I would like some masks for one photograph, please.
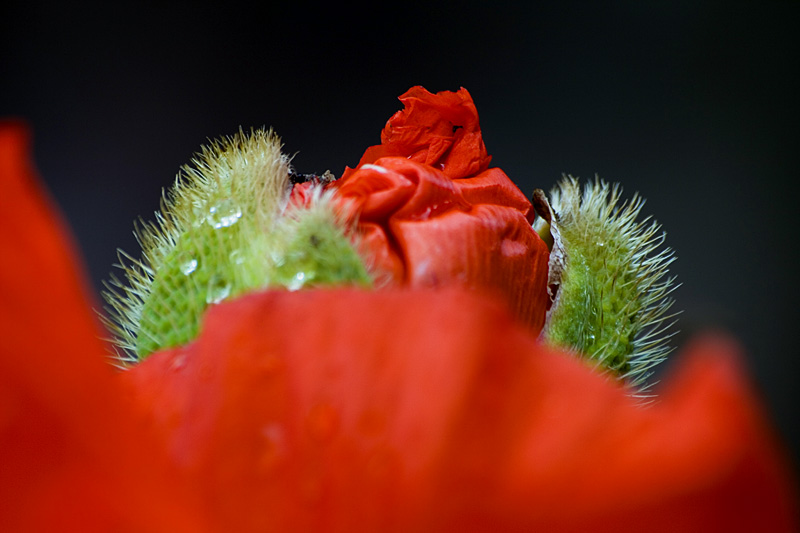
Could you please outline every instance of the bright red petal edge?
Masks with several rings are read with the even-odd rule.
[[[30,132],[22,121],[0,121],[0,258],[0,339],[0,456],[0,531],[80,530],[98,531],[139,529],[157,531],[203,531],[200,515],[186,501],[185,490],[150,431],[137,426],[115,382],[104,345],[99,339],[103,334],[93,314],[85,280],[70,237],[30,163]]]

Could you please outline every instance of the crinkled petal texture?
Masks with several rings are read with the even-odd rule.
[[[404,105],[404,109],[396,112],[387,122],[381,135],[382,144],[368,148],[358,165],[376,162],[379,158],[387,156],[400,156],[442,170],[448,178],[457,179],[473,176],[487,169],[491,159],[485,147],[479,125],[478,113],[469,92],[463,88],[455,92],[445,91],[434,94],[419,86],[415,86],[398,98]]]
[[[24,124],[0,121],[0,297],[0,458],[0,531],[203,531],[196,508],[189,512],[189,503],[154,436],[134,424],[129,407],[123,402],[107,360],[107,350],[98,339],[101,334],[91,310],[82,275],[66,232],[42,191],[29,160],[29,134]]]
[[[375,271],[395,284],[416,287],[434,287],[455,284],[498,294],[507,302],[517,317],[538,334],[544,323],[548,299],[546,288],[549,251],[546,245],[532,229],[530,224],[531,204],[500,169],[489,169],[472,178],[452,180],[439,170],[401,157],[384,157],[372,163],[363,165],[336,183],[338,197],[350,202],[357,213],[362,251]]]
[[[389,119],[381,135],[382,144],[368,148],[356,169],[348,169],[332,186],[354,211],[362,238],[362,252],[379,280],[412,287],[433,287],[456,284],[501,295],[520,320],[528,324],[537,335],[542,328],[549,299],[546,291],[548,248],[530,226],[535,215],[531,203],[501,169],[488,167],[490,160],[483,142],[476,108],[469,93],[463,88],[456,92],[445,91],[434,94],[417,85],[400,97],[405,107]]]
[[[167,436],[171,453],[200,491],[219,528],[234,531],[791,531],[796,525],[792,487],[785,465],[738,365],[733,347],[714,338],[695,345],[657,406],[641,407],[613,380],[607,379],[573,357],[547,350],[511,319],[505,307],[472,292],[452,288],[436,290],[390,290],[371,292],[346,289],[256,293],[210,309],[199,340],[184,348],[157,353],[121,377],[140,402],[141,414]]]

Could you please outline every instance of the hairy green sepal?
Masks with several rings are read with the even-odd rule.
[[[541,191],[535,193],[534,203],[542,219],[537,229],[545,235],[552,248],[549,284],[553,301],[544,331],[545,341],[575,351],[642,389],[654,366],[664,359],[670,350],[667,331],[672,324],[667,313],[673,302],[668,296],[675,287],[674,278],[667,277],[668,267],[675,257],[669,248],[662,248],[664,234],[657,223],[649,220],[637,221],[643,202],[636,194],[630,203],[620,203],[620,188],[598,180],[581,188],[575,178],[563,179],[552,192],[549,204]]]
[[[271,131],[257,130],[247,135],[243,132],[213,143],[194,158],[191,165],[183,168],[171,190],[165,196],[155,222],[143,224],[136,232],[142,247],[142,259],[135,259],[120,253],[125,282],[113,276],[104,295],[109,305],[109,323],[116,336],[113,340],[120,349],[118,355],[123,363],[135,362],[160,349],[186,344],[196,337],[208,307],[246,292],[265,287],[283,287],[293,291],[308,286],[345,284],[370,285],[371,277],[356,250],[353,235],[330,195],[313,188],[302,205],[289,204],[289,159],[280,152],[280,141]]]
[[[352,241],[352,236],[348,235],[343,228],[344,224],[332,209],[324,207],[324,202],[317,201],[318,208],[302,210],[282,220],[276,233],[276,244],[274,248],[280,251],[274,262],[274,283],[294,290],[306,285],[336,285],[352,283],[365,286],[371,285],[371,278],[361,257],[357,254]]]
[[[570,250],[569,267],[565,272],[560,289],[562,293],[562,303],[551,316],[550,326],[547,331],[547,338],[555,344],[572,347],[582,353],[591,354],[606,367],[620,374],[627,372],[631,366],[628,357],[632,352],[632,342],[635,335],[634,318],[640,306],[634,292],[633,273],[618,262],[620,258],[628,256],[624,244],[617,248],[618,253],[607,253],[595,242],[588,242],[583,236],[564,228],[563,238],[565,247]]]

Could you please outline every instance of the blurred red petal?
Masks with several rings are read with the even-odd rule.
[[[346,290],[259,293],[210,310],[199,340],[187,348],[155,354],[123,377],[141,401],[142,412],[168,435],[173,455],[204,492],[205,503],[226,530],[405,531],[543,530],[548,531],[792,531],[797,524],[790,477],[759,406],[727,346],[716,342],[696,346],[659,404],[643,408],[621,387],[572,357],[545,349],[511,320],[504,308],[467,292],[449,289],[369,292]]]
[[[584,531],[794,531],[798,524],[796,487],[784,452],[766,421],[766,416],[740,365],[738,350],[727,340],[709,339],[694,343],[679,359],[679,366],[653,406],[643,407],[618,394],[610,395],[589,382],[574,382],[576,393],[545,402],[544,411],[529,417],[541,423],[529,422],[529,430],[509,455],[506,482],[513,490],[497,496],[500,507],[509,515],[526,513],[530,501],[542,502],[541,526],[547,530]]]
[[[138,430],[117,394],[96,318],[92,313],[84,279],[68,235],[51,202],[46,197],[29,160],[29,132],[22,123],[4,122],[0,124],[0,188],[0,292],[2,299],[0,310],[0,450],[3,463],[0,473],[0,529],[4,531],[28,531],[60,530],[105,531],[131,528],[168,531],[196,529],[195,519],[186,513],[176,481],[169,477],[165,459],[154,451],[152,436]]]

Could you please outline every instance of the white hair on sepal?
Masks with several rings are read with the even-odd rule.
[[[182,167],[170,189],[162,191],[160,207],[152,221],[136,223],[134,232],[142,250],[141,258],[135,258],[120,250],[116,267],[121,270],[123,279],[113,273],[105,284],[106,315],[102,317],[112,333],[116,360],[124,367],[136,362],[155,348],[177,343],[194,334],[208,302],[245,284],[257,274],[226,266],[237,260],[229,255],[257,248],[262,234],[268,233],[290,190],[288,175],[290,159],[281,152],[281,140],[271,129],[253,129],[247,134],[240,128],[239,133],[212,141],[191,158],[191,163]],[[172,289],[176,295],[159,304],[153,296],[154,291],[164,297]]]
[[[271,130],[259,129],[246,133],[240,129],[237,134],[212,142],[181,169],[172,188],[162,194],[161,208],[152,222],[140,222],[134,231],[143,250],[140,260],[120,251],[118,257],[124,280],[112,274],[103,295],[107,303],[105,321],[114,336],[115,358],[118,365],[127,367],[157,350],[185,344],[197,336],[206,308],[248,291],[275,286],[297,289],[306,286],[337,284],[370,285],[371,277],[350,241],[355,237],[346,218],[339,215],[329,193],[314,185],[305,206],[291,205],[290,197],[295,180],[306,178],[293,172],[287,155],[282,153],[280,140]],[[321,184],[332,182],[333,176],[326,172],[323,176],[308,175]]]
[[[650,216],[638,220],[645,201],[637,193],[628,201],[621,201],[622,188],[617,184],[611,185],[597,178],[581,186],[576,178],[566,175],[551,192],[549,206],[541,190],[534,194],[537,212],[551,220],[541,226],[550,232],[549,237],[557,242],[552,245],[550,286],[556,289],[543,336],[550,343],[574,350],[612,372],[634,388],[636,396],[645,397],[652,384],[647,381],[656,365],[663,361],[672,349],[669,344],[677,313],[669,313],[674,303],[670,295],[678,286],[668,272],[675,257],[673,250],[664,246],[666,234]]]

